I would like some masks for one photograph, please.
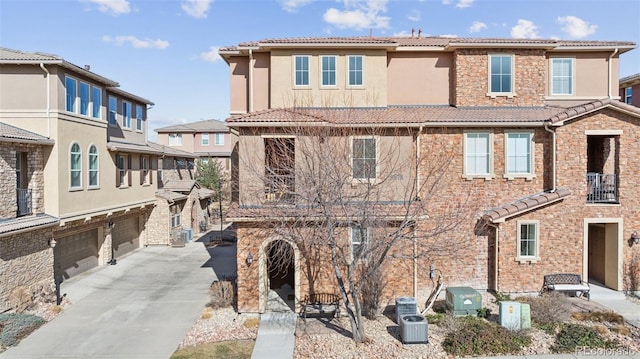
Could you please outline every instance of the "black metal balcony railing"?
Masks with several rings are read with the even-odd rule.
[[[32,214],[32,190],[28,189],[17,189],[17,216],[21,216],[28,215]]]
[[[587,203],[618,203],[619,198],[618,195],[617,176],[614,174],[588,173],[586,178],[587,180]]]
[[[266,176],[265,183],[265,199],[269,202],[292,202],[294,197],[295,185],[295,175],[280,175],[270,174]]]

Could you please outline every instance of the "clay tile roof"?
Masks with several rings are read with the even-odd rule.
[[[4,123],[0,122],[0,142],[25,142],[41,144],[49,145],[53,145],[55,141],[46,137],[40,135],[17,127]]]
[[[559,188],[552,192],[543,192],[519,199],[513,202],[487,211],[482,215],[482,219],[488,222],[497,223],[505,221],[507,219],[515,216],[561,200],[570,195],[572,193],[566,188]]]
[[[196,156],[192,153],[188,152],[169,146],[162,145],[154,142],[149,142],[146,144],[150,147],[163,154],[175,157],[188,158],[195,158]]]
[[[619,80],[620,87],[624,87],[631,86],[634,84],[640,83],[640,73],[639,73],[624,77]]]
[[[46,214],[37,214],[32,216],[28,216],[5,220],[0,221],[0,236],[6,234],[10,234],[15,231],[22,230],[29,228],[51,226],[59,224],[60,221],[59,218]]]
[[[197,192],[199,199],[204,200],[202,199],[212,198],[215,194],[216,193],[212,190],[205,188],[199,188],[198,187]]]
[[[550,117],[549,121],[554,124],[562,125],[565,121],[574,119],[582,115],[590,113],[602,109],[610,107],[629,113],[633,114],[640,117],[640,108],[616,100],[608,99],[602,99],[572,107],[559,112]]]
[[[188,198],[188,196],[183,194],[166,190],[160,190],[162,191],[158,191],[155,193],[156,197],[172,202],[173,201],[183,200]]]
[[[161,154],[163,153],[152,147],[146,144],[127,143],[114,141],[109,141],[107,144],[107,148],[111,151],[118,151],[134,153],[153,154]]]
[[[200,121],[196,122],[174,125],[155,129],[155,131],[160,133],[169,132],[195,133],[196,132],[219,132],[217,133],[225,132],[229,132],[229,129],[225,123],[214,119]]]
[[[190,192],[196,185],[196,181],[194,180],[170,180],[164,183],[164,189],[169,191],[180,192]]]

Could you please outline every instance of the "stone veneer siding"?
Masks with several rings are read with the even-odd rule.
[[[16,172],[16,156],[17,152],[23,152],[27,153],[27,170],[28,188],[32,190],[32,213],[42,213],[44,209],[44,173],[43,146],[0,142],[0,186],[3,190],[3,194],[0,198],[0,218],[15,218],[17,214]]]

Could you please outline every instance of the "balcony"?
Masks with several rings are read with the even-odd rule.
[[[32,190],[28,189],[17,189],[17,216],[23,216],[32,214]]]
[[[587,196],[586,203],[619,203],[617,180],[617,175],[613,174],[604,174],[592,172],[587,173]]]
[[[282,175],[270,174],[266,176],[265,183],[265,198],[268,203],[294,203],[295,179],[295,175]]]

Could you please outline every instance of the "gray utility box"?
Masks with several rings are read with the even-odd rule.
[[[521,329],[521,303],[513,301],[501,301],[499,304],[499,319],[500,325],[510,330],[517,330]]]
[[[446,308],[455,316],[476,315],[482,306],[482,297],[479,292],[470,287],[448,287],[446,290]]]
[[[401,317],[400,322],[401,336],[403,344],[422,343],[428,343],[428,323],[426,319],[421,315],[406,315]]]
[[[417,302],[414,297],[397,297],[395,303],[395,314],[396,324],[400,324],[400,317],[407,315],[415,315],[418,313]]]

